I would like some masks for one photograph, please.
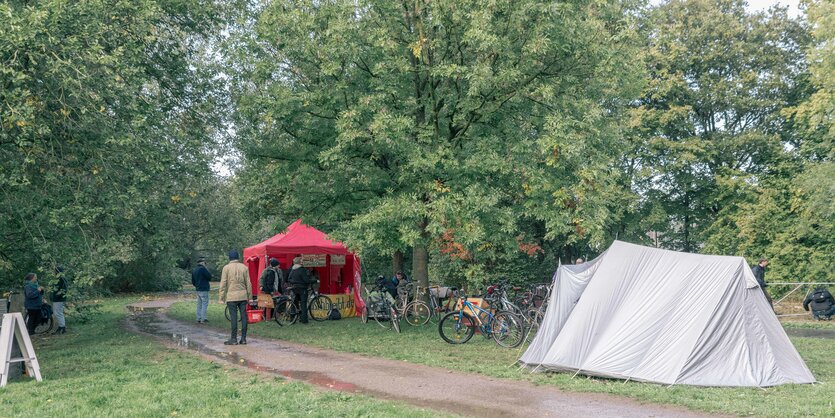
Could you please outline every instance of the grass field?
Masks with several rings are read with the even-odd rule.
[[[119,322],[126,314],[125,306],[131,299],[117,298],[103,301],[103,311],[94,317],[94,323],[78,325],[68,318],[68,333],[61,336],[36,337],[34,341],[44,380],[40,384],[29,378],[16,379],[0,390],[0,417],[59,416],[107,417],[114,416],[233,416],[317,416],[321,417],[344,416],[438,416],[438,412],[351,394],[320,391],[306,384],[251,374],[236,368],[218,365],[164,346],[156,341],[129,333],[121,329]]]
[[[572,378],[570,374],[532,374],[515,366],[520,351],[501,348],[477,335],[469,343],[459,346],[448,345],[441,340],[435,327],[429,325],[415,328],[404,323],[402,335],[383,329],[372,322],[363,325],[356,317],[337,321],[282,327],[271,321],[250,325],[249,336],[276,338],[341,351],[381,357],[505,378],[529,381],[539,384],[552,385],[568,391],[597,392],[624,395],[643,401],[681,405],[695,410],[738,415],[773,416],[835,416],[835,339],[792,338],[793,343],[821,384],[811,385],[786,385],[767,389],[749,388],[704,388],[684,386],[667,387],[661,385],[582,377]],[[194,303],[181,301],[171,308],[170,316],[187,321],[194,321]],[[229,326],[223,315],[223,305],[210,304],[209,317],[211,326],[225,328]],[[829,327],[827,323],[815,327]]]

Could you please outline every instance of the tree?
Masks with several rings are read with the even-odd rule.
[[[584,236],[603,240],[609,213],[605,200],[615,178],[609,168],[618,151],[620,111],[641,84],[633,57],[638,55],[630,10],[622,3],[511,1],[342,1],[314,2],[285,0],[271,3],[258,11],[254,25],[239,32],[243,47],[229,52],[239,113],[236,129],[244,159],[243,177],[247,177],[253,202],[260,202],[258,216],[277,216],[282,223],[300,215],[312,224],[330,226],[334,234],[360,250],[390,253],[412,249],[412,275],[426,285],[430,255],[456,257],[465,266],[458,272],[474,282],[489,268],[543,240],[561,239],[570,242]],[[540,236],[519,235],[521,223],[541,224]]]
[[[218,31],[222,14],[210,1],[137,1],[123,2],[50,0],[42,2],[6,2],[0,5],[3,30],[0,37],[0,192],[3,196],[0,214],[0,281],[17,285],[26,271],[50,271],[57,263],[67,266],[75,280],[75,288],[99,288],[104,283],[115,289],[156,288],[169,286],[174,252],[180,238],[169,233],[182,219],[181,202],[213,181],[210,168],[219,119],[213,116],[220,94],[212,80],[212,67],[201,62],[208,39]]]
[[[626,165],[633,177],[627,181],[641,197],[641,230],[632,230],[631,234],[641,236],[650,230],[661,231],[660,242],[667,248],[697,252],[706,241],[726,235],[729,219],[739,212],[738,204],[754,198],[756,185],[780,170],[789,169],[790,159],[783,148],[797,141],[791,121],[780,112],[800,102],[806,95],[804,48],[808,41],[808,33],[802,22],[788,17],[785,9],[773,8],[767,13],[747,14],[743,0],[675,0],[651,10],[648,31],[650,81],[634,114],[633,126],[636,137]]]
[[[709,250],[730,251],[755,259],[762,256],[771,257],[770,276],[774,281],[834,281],[835,275],[830,267],[832,255],[835,251],[835,182],[835,130],[833,120],[835,113],[835,28],[835,5],[830,1],[813,1],[808,3],[808,14],[814,38],[807,51],[811,94],[795,106],[785,108],[782,113],[792,123],[793,139],[786,153],[790,159],[756,186],[756,196],[741,203],[739,211],[729,216],[727,232],[708,241]]]

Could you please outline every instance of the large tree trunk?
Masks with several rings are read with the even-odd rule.
[[[427,247],[428,234],[426,231],[427,223],[424,219],[419,225],[422,239],[413,247],[412,266],[412,279],[417,282],[419,286],[425,289],[424,299],[428,298],[428,288],[429,284],[428,277],[428,265],[429,259]]]
[[[402,251],[398,250],[392,256],[392,276],[399,271],[404,271],[404,255]]]

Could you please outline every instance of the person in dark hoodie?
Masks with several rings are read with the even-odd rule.
[[[813,316],[816,320],[828,320],[833,316],[835,316],[835,299],[826,287],[820,284],[814,291],[809,293],[803,302],[803,306],[806,311],[810,311],[810,303]]]
[[[37,275],[34,273],[28,273],[25,277],[24,293],[25,297],[24,307],[27,309],[28,316],[26,325],[29,335],[33,335],[36,327],[41,323],[41,308],[43,304],[43,287],[39,285]]]
[[[50,295],[50,299],[52,303],[54,314],[58,327],[53,333],[56,334],[62,334],[66,333],[66,328],[64,312],[66,300],[66,296],[68,289],[68,282],[62,266],[56,266],[55,269],[56,282],[54,284],[53,289]]]
[[[298,256],[293,259],[293,264],[288,278],[289,286],[293,293],[294,303],[300,308],[300,322],[305,324],[308,323],[308,308],[307,304],[308,294],[308,289],[312,282],[307,270],[302,265],[302,257]]]
[[[757,265],[752,267],[752,271],[765,297],[773,310],[773,304],[772,299],[766,289],[769,286],[765,280],[765,276],[766,268],[769,264],[769,260],[765,258],[759,258]]]
[[[192,273],[192,283],[195,287],[197,298],[197,302],[196,317],[197,323],[207,323],[207,310],[209,302],[209,297],[211,274],[205,266],[205,259],[202,258],[197,261],[197,266]]]

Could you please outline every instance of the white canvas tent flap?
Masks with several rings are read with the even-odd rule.
[[[711,386],[769,386],[787,383],[812,383],[814,378],[790,342],[757,284],[744,258],[681,253],[646,247],[616,241],[605,253],[593,261],[576,266],[561,266],[554,276],[554,289],[541,329],[519,362],[536,369],[572,371],[590,375],[663,383]]]

